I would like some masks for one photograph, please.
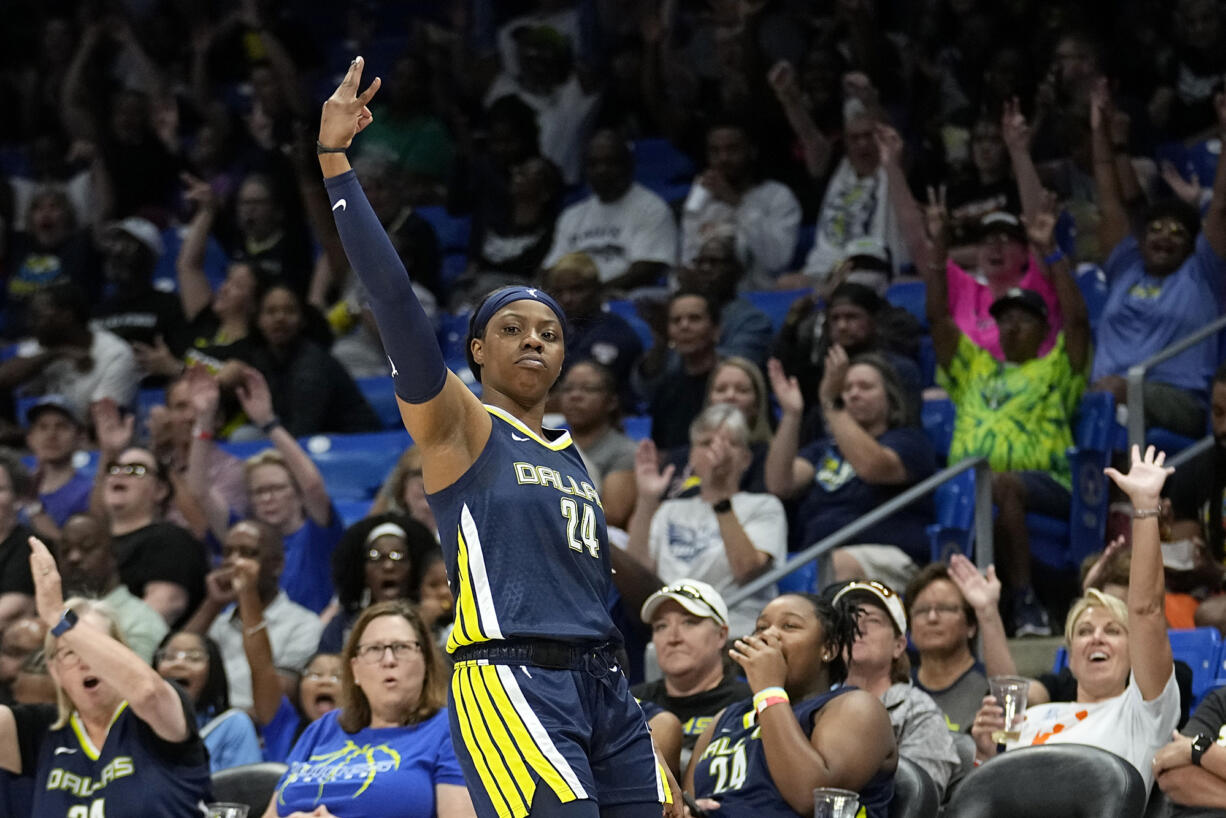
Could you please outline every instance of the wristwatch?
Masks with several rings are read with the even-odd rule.
[[[76,612],[70,608],[64,610],[59,621],[50,631],[53,636],[58,637],[74,627],[78,621],[78,616]]]
[[[1208,734],[1203,732],[1196,735],[1192,741],[1190,759],[1191,764],[1195,766],[1200,766],[1203,755],[1213,743],[1212,737]]]
[[[727,513],[732,511],[732,503],[730,498],[726,498],[717,502],[712,505],[712,510],[717,514]]]

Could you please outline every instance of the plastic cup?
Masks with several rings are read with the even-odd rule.
[[[857,792],[838,788],[816,788],[814,792],[814,818],[854,818],[859,808],[859,796]]]
[[[215,802],[206,804],[207,818],[248,818],[249,806],[245,804],[229,802]]]
[[[1017,741],[1020,737],[1020,727],[1027,704],[1029,680],[1019,676],[994,676],[989,679],[990,691],[1000,707],[1004,710],[1005,729],[992,732],[992,739],[998,744],[1004,744],[1010,741]]]

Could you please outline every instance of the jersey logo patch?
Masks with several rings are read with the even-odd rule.
[[[513,440],[522,442],[526,442],[531,439],[527,437],[522,437],[512,432],[511,436]]]

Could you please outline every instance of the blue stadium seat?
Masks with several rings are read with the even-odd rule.
[[[322,474],[330,494],[335,499],[369,500],[374,497],[385,477],[411,442],[407,432],[401,430],[371,433],[342,435],[316,435],[300,441]]]
[[[444,251],[467,250],[469,236],[471,228],[471,218],[467,216],[451,216],[443,206],[429,206],[416,209],[416,213],[426,220],[434,230],[440,246]]]
[[[934,491],[935,523],[927,528],[932,562],[947,562],[952,553],[962,553],[970,558],[974,524],[975,472],[969,469],[942,484]]]
[[[171,226],[160,231],[165,249],[154,270],[153,277],[159,288],[168,291],[177,291],[177,275],[175,266],[183,240],[188,228],[184,226],[179,227]],[[229,262],[228,257],[218,241],[211,235],[206,242],[204,269],[211,286],[216,289],[224,280]]]
[[[797,299],[810,293],[808,288],[773,291],[769,290],[745,292],[742,296],[770,318],[774,332],[778,333],[791,306]]]
[[[659,196],[671,206],[683,202],[688,196],[693,183],[687,181],[673,182],[662,180],[646,180],[640,183]]]
[[[816,593],[818,589],[817,560],[810,560],[778,581],[777,587],[780,594],[789,593]]]
[[[650,415],[630,415],[622,418],[623,429],[625,434],[630,438],[634,440],[641,440],[650,437],[652,423],[652,419]]]
[[[465,272],[468,262],[467,253],[462,251],[447,252],[443,258],[440,271],[441,282],[445,287],[449,287]]]
[[[816,237],[816,224],[802,224],[798,231],[797,243],[789,266],[789,270],[799,270],[804,267],[806,260],[815,243]]]
[[[347,528],[365,518],[372,504],[372,500],[368,498],[360,499],[341,498],[334,500],[333,504],[343,524]]]
[[[952,401],[948,399],[925,400],[921,407],[921,423],[936,451],[939,459],[943,460],[947,458],[951,443],[956,414],[956,410]]]
[[[440,348],[445,359],[450,360],[457,357],[461,358],[465,356],[465,341],[467,337],[469,323],[471,319],[471,313],[466,312],[456,315],[448,313],[441,314],[439,318],[438,337]]]
[[[1088,317],[1092,330],[1096,329],[1107,299],[1108,289],[1104,271],[1097,265],[1086,263],[1078,265],[1075,278],[1087,307]]]
[[[897,281],[888,288],[885,295],[887,301],[894,306],[904,309],[913,315],[926,330],[928,326],[926,307],[926,287],[923,281]]]
[[[1188,664],[1192,671],[1192,684],[1193,708],[1198,704],[1207,692],[1214,688],[1223,649],[1223,642],[1220,632],[1213,626],[1191,629],[1173,629],[1168,632],[1174,657]]]
[[[638,335],[645,351],[651,349],[654,345],[654,337],[650,328],[646,321],[639,316],[633,301],[626,299],[614,299],[606,302],[605,307],[608,311],[621,317],[628,322]]]
[[[391,377],[384,375],[356,379],[356,383],[365,398],[381,421],[383,428],[388,429],[398,429],[403,425]]]
[[[662,138],[639,139],[633,143],[633,150],[635,167],[634,176],[637,181],[650,187],[649,182],[656,181],[670,182],[691,179],[695,172],[694,164],[690,157],[674,146],[669,140]]]

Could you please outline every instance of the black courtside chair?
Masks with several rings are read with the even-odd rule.
[[[1141,775],[1124,759],[1100,748],[1076,744],[1053,744],[1010,750],[985,763],[962,782],[943,812],[944,818],[1020,818],[1034,816],[1049,818],[1142,818],[1146,810],[1147,795]]]
[[[249,806],[251,818],[263,815],[274,793],[277,783],[288,768],[286,764],[275,762],[263,762],[224,769],[213,774],[211,778],[214,801],[245,804]]]
[[[889,809],[889,818],[934,818],[938,815],[940,803],[940,793],[934,781],[921,767],[904,757],[900,757],[894,779],[895,791]]]

